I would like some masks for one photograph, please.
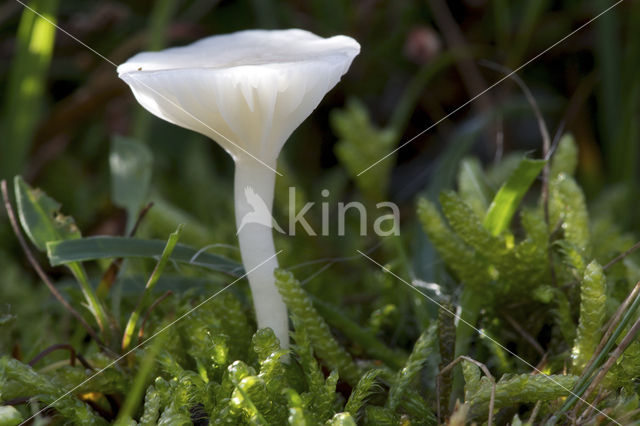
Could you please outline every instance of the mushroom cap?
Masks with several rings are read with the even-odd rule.
[[[156,52],[140,52],[118,67],[118,74],[131,88],[135,97],[141,105],[155,115],[174,124],[196,131],[215,140],[236,160],[252,156],[264,161],[275,161],[282,147],[290,135],[318,105],[326,93],[336,85],[360,50],[359,44],[347,35],[323,38],[304,30],[290,29],[286,30],[250,30],[208,37],[183,47],[175,47]]]

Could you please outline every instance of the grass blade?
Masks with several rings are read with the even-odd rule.
[[[162,240],[152,240],[124,237],[98,236],[72,240],[49,242],[47,246],[47,253],[52,266],[58,266],[72,262],[87,261],[109,258],[156,258],[162,255],[166,242]],[[189,246],[177,244],[170,257],[173,261],[202,267],[216,272],[220,272],[231,276],[238,277],[244,273],[242,265],[237,262],[222,256],[201,251]]]
[[[497,236],[507,229],[522,199],[541,171],[546,163],[546,161],[527,158],[523,158],[516,169],[502,186],[494,198],[484,219],[484,226],[490,231],[492,235]]]
[[[125,352],[128,350],[133,335],[142,310],[148,301],[153,290],[163,272],[176,245],[183,227],[181,224],[176,231],[171,234],[163,250],[162,254],[147,283],[136,307],[130,316],[124,331],[122,342],[122,351]]]
[[[10,69],[5,100],[3,107],[3,121],[2,131],[4,143],[0,144],[0,174],[6,178],[21,172],[25,163],[39,116],[40,105],[45,89],[46,74],[49,67],[54,46],[56,27],[50,23],[55,23],[58,6],[58,0],[35,0],[30,2],[29,6],[47,19],[42,18],[26,7],[23,11],[18,30],[16,44],[16,53]]]

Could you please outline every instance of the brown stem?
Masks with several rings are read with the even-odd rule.
[[[618,418],[618,421],[623,424],[625,424],[624,422],[628,419],[632,419],[640,413],[640,409],[636,409],[624,414],[623,416]]]
[[[621,260],[628,256],[637,250],[640,249],[640,241],[637,241],[631,248],[617,256],[617,257],[613,259],[605,265],[603,267],[604,271],[610,267]]]
[[[533,425],[536,418],[541,405],[541,401],[538,401],[535,405],[533,409],[529,419],[527,423]]]
[[[586,424],[585,420],[592,414],[597,405],[610,395],[612,391],[603,391],[601,390],[591,403],[588,406],[580,417],[576,421],[577,424]],[[577,417],[577,407],[572,414],[575,417]]]
[[[505,318],[516,331],[542,356],[546,355],[542,347],[531,334],[530,334],[522,327],[509,315],[505,313],[504,316]]]
[[[114,282],[123,260],[121,257],[113,260],[103,275],[97,288],[97,294],[102,297],[106,296]],[[132,229],[129,234],[129,237],[133,237],[142,221],[148,212],[153,206],[153,202],[149,202],[139,213],[137,219]]]
[[[631,248],[617,256],[613,259],[603,266],[603,270],[605,271],[612,266],[623,259],[631,254],[640,248],[640,241],[637,241]],[[579,283],[577,281],[573,281],[569,283],[562,286],[565,288],[571,287]]]
[[[481,65],[503,74],[515,82],[520,88],[525,96],[533,111],[537,120],[542,139],[542,158],[548,160],[551,145],[551,138],[545,120],[533,95],[526,84],[512,69],[489,61],[483,60]],[[550,170],[548,161],[543,167],[542,178],[542,199],[547,226],[549,226],[549,213],[548,208],[549,186],[549,174]]]
[[[32,359],[28,364],[33,367],[34,365],[49,354],[57,350],[68,350],[70,355],[70,365],[75,367],[76,354],[75,349],[69,344],[55,344],[50,346],[41,352]]]
[[[487,425],[492,426],[493,422],[493,414],[495,401],[496,383],[494,378],[486,366],[486,365],[467,356],[461,355],[442,369],[440,371],[437,376],[436,385],[436,400],[440,399],[439,379],[444,374],[448,372],[455,366],[462,361],[465,360],[479,367],[492,384]],[[437,404],[437,412],[438,420],[441,421],[439,404]]]
[[[78,360],[85,368],[90,370],[95,371],[95,369],[82,355],[78,354],[76,354],[76,356]]]
[[[8,217],[14,232],[29,262],[39,276],[53,295],[64,307],[70,313],[81,323],[91,337],[103,348],[104,344],[93,329],[85,320],[67,301],[58,291],[54,285],[35,258],[24,238],[21,231],[11,204],[9,198],[6,180],[2,180],[0,185],[3,198]]]
[[[76,352],[72,345],[68,344],[56,344],[47,348],[34,357],[28,364],[33,367],[34,365],[49,354],[57,350],[68,350],[70,353],[70,365],[75,367],[75,362],[76,358],[86,369],[95,370],[82,355],[76,353]]]
[[[32,397],[19,397],[13,399],[2,402],[0,402],[0,406],[14,406],[24,404],[29,402],[31,398]]]
[[[550,151],[545,159],[549,160],[554,153],[565,130],[574,119],[577,113],[589,97],[597,81],[596,72],[592,72],[582,79],[579,85],[575,88],[574,93],[570,100],[568,105],[553,138]]]

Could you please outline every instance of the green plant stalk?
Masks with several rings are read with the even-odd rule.
[[[491,8],[493,11],[493,26],[495,30],[495,34],[494,36],[499,49],[499,51],[506,52],[510,51],[510,31],[511,23],[509,6],[509,2],[506,0],[492,0],[491,4]]]
[[[621,41],[619,33],[620,21],[617,10],[612,10],[595,22],[596,39],[595,44],[595,58],[601,80],[598,101],[600,124],[608,169],[612,179],[617,182],[622,181],[627,174],[630,155],[626,141],[619,138],[619,129],[623,128],[620,119],[621,115],[620,106],[625,104],[625,95],[629,93],[626,88],[621,92],[621,72],[620,68],[621,58]],[[596,7],[608,7],[610,3],[606,0],[599,0],[595,2]]]
[[[104,334],[108,329],[108,324],[107,315],[93,288],[90,283],[85,271],[80,263],[74,262],[67,265],[76,279],[80,286],[83,294],[88,304],[89,309],[92,313],[100,329]]]
[[[474,328],[467,324],[474,325],[477,323],[482,306],[483,296],[476,291],[467,287],[464,287],[460,299],[460,303],[462,310],[459,317],[465,321],[459,321],[456,328],[455,347],[455,357],[469,353],[472,338],[475,332]],[[462,375],[458,373],[454,373],[453,381],[452,394],[457,396],[461,393],[463,386],[463,380]]]
[[[148,41],[147,50],[153,51],[160,50],[165,47],[166,35],[168,32],[168,27],[176,9],[177,4],[176,0],[159,0],[154,2],[154,6],[150,17],[147,31],[148,37]],[[136,139],[142,142],[147,142],[151,120],[151,116],[142,108],[138,105],[135,115],[133,133]]]
[[[626,138],[627,142],[627,154],[629,165],[629,179],[628,183],[630,188],[636,188],[636,178],[640,169],[640,161],[638,160],[640,151],[640,127],[637,118],[640,113],[640,73],[636,72],[640,64],[640,37],[635,29],[635,36],[629,38],[628,47],[625,48],[625,55],[628,61],[624,66],[623,72],[627,75],[623,83],[624,87],[631,88],[630,90],[625,90],[627,97],[624,110],[622,130],[622,137]],[[636,28],[636,24],[640,19],[640,4],[637,2],[629,3],[628,28]],[[640,230],[640,222],[636,215],[631,214],[632,220],[631,225]],[[631,200],[637,199],[637,188],[635,193],[631,195]]]
[[[7,178],[19,173],[24,166],[39,116],[40,106],[45,89],[46,74],[49,67],[53,51],[56,31],[55,24],[59,0],[36,0],[29,2],[29,6],[45,18],[36,15],[32,10],[25,8],[22,14],[16,38],[16,54],[11,64],[2,115],[4,119],[2,125],[3,143],[0,144],[0,177]]]
[[[577,384],[574,387],[573,394],[567,399],[563,405],[552,418],[548,421],[547,425],[553,425],[562,414],[566,413],[586,390],[590,384],[594,373],[600,366],[604,362],[619,336],[620,336],[640,305],[640,295],[634,301],[625,314],[608,341],[599,353],[593,363],[585,370]]]
[[[156,265],[134,310],[130,316],[124,331],[122,342],[122,350],[125,351],[129,348],[138,321],[142,310],[146,304],[153,290],[169,261],[170,256],[178,241],[181,232],[184,225],[179,225],[176,231],[170,235],[160,259]]]
[[[140,403],[151,373],[155,365],[156,359],[165,342],[166,334],[163,333],[155,339],[141,361],[130,391],[128,391],[125,401],[118,415],[116,423],[121,422],[130,417],[135,413],[136,408]]]
[[[513,43],[507,63],[510,68],[515,68],[520,64],[533,35],[536,26],[543,12],[549,7],[549,0],[530,0],[526,5],[523,18],[519,26],[520,30],[516,38]]]
[[[640,152],[640,148],[639,127],[637,118],[640,113],[640,78],[626,85],[625,90],[626,98],[619,101],[624,107],[618,120],[622,123],[616,127],[617,131],[614,147],[611,148],[612,156],[616,157],[616,175],[619,180],[625,183],[631,191],[630,196],[630,201],[635,200],[638,194],[637,185],[637,180],[639,165],[637,159]],[[629,213],[625,219],[631,225],[637,224],[637,216]]]
[[[416,278],[415,274],[413,270],[411,261],[405,249],[402,239],[400,235],[391,235],[384,240],[388,243],[390,252],[395,250],[393,255],[412,281]],[[422,297],[417,297],[412,293],[409,297],[413,311],[416,315],[418,323],[423,327],[427,327],[431,320],[430,313],[425,307],[424,303],[425,299]],[[394,368],[402,368],[398,366]]]
[[[454,320],[456,319],[449,313],[454,311],[455,307],[450,301],[443,301],[438,310],[437,325],[440,362],[438,366],[439,372],[454,361],[455,341],[456,326]],[[449,403],[453,385],[453,375],[450,371],[442,374],[438,374],[436,378],[436,388],[440,388],[440,399],[436,401],[436,408],[440,413],[449,412]]]

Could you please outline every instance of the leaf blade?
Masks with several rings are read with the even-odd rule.
[[[109,161],[111,172],[111,196],[114,203],[119,206],[123,207],[127,210],[128,218],[127,230],[130,231],[139,210],[148,195],[151,181],[153,157],[149,147],[133,139],[115,135],[111,142],[111,148],[109,156]]]
[[[47,253],[52,267],[73,262],[86,261],[108,258],[156,258],[160,256],[166,244],[164,240],[147,240],[136,238],[104,236],[99,236],[72,240],[51,242],[47,244]],[[208,253],[183,244],[177,244],[169,259],[182,263],[194,265],[233,276],[242,276],[243,268],[239,263],[220,255]]]
[[[507,180],[498,191],[490,205],[484,220],[484,225],[495,237],[508,228],[512,218],[515,213],[520,202],[543,168],[547,161],[527,158],[526,157],[521,160],[517,167]]]
[[[25,232],[31,241],[39,250],[46,251],[46,243],[52,241],[81,238],[81,234],[72,217],[61,215],[60,210],[61,204],[39,189],[30,187],[20,176],[14,177],[14,186],[18,209],[18,215],[22,226]]]

